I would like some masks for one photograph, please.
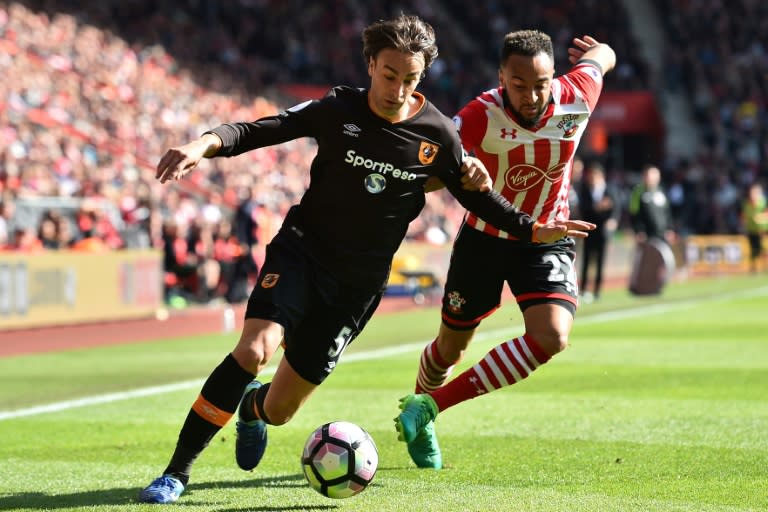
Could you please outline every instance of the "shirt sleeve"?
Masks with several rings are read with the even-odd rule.
[[[586,104],[588,105],[591,113],[596,108],[603,85],[603,74],[598,64],[590,60],[583,60],[579,62],[565,75],[568,81],[574,85],[580,92]]]
[[[235,156],[254,149],[278,144],[302,137],[315,135],[316,118],[322,117],[323,100],[309,100],[283,111],[276,115],[264,117],[252,122],[244,122],[226,123],[206,132],[216,134],[222,141],[222,146],[215,156]]]
[[[483,220],[523,241],[531,241],[534,221],[529,215],[519,210],[515,207],[500,194],[494,190],[488,192],[470,191],[463,189],[461,183],[453,180],[443,181],[449,190],[463,207],[475,214]]]
[[[453,121],[459,133],[463,147],[469,152],[473,152],[481,143],[487,128],[487,117],[485,113],[485,108],[479,100],[476,99],[471,101],[466,105],[453,117]]]

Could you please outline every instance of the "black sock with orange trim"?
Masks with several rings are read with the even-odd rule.
[[[264,401],[269,389],[271,383],[263,383],[258,389],[252,390],[247,394],[244,397],[242,402],[244,407],[240,409],[239,414],[242,421],[249,422],[258,419],[260,419],[267,424],[272,424],[264,409]]]
[[[189,479],[191,466],[213,437],[229,420],[237,409],[246,386],[254,379],[254,375],[242,368],[230,353],[212,372],[203,386],[200,393],[189,412],[180,432],[176,448],[169,464],[163,473],[173,475],[186,485]]]

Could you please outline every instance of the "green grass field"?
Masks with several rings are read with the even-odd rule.
[[[176,506],[185,511],[486,511],[767,511],[768,507],[768,277],[735,277],[671,284],[662,297],[632,298],[624,290],[609,291],[599,303],[581,306],[569,348],[524,382],[445,411],[437,422],[446,468],[439,472],[415,469],[396,437],[392,420],[397,412],[397,398],[412,390],[420,349],[435,333],[439,316],[434,308],[376,317],[348,350],[341,365],[288,425],[270,428],[270,446],[260,466],[250,474],[240,471],[234,463],[234,424],[225,427],[197,462],[189,487]],[[183,420],[205,377],[233,346],[235,336],[220,335],[0,359],[0,510],[150,510],[153,506],[136,503],[137,492],[165,468]],[[374,483],[360,495],[346,500],[331,500],[312,491],[304,481],[298,458],[305,439],[316,426],[340,418],[366,427],[378,444],[381,462]],[[476,361],[498,342],[521,333],[521,317],[514,304],[508,304],[485,322],[462,368]]]

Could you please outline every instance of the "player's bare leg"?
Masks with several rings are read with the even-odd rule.
[[[431,461],[442,461],[433,422],[439,412],[459,403],[520,381],[567,347],[569,334],[573,323],[573,317],[567,309],[557,304],[539,304],[527,308],[524,314],[526,331],[523,335],[498,345],[476,364],[448,383],[435,389],[401,398],[401,413],[395,420],[400,440],[407,441],[410,456],[419,467],[437,467],[437,463],[430,465]],[[472,338],[472,331],[457,331],[442,324],[436,348],[444,362],[460,360]],[[423,364],[420,368],[419,387],[426,382],[439,383],[439,376],[436,372],[430,373],[431,381],[423,378]]]
[[[269,391],[266,395],[264,403],[264,409],[272,425],[281,425],[287,423],[315,391],[319,385],[307,381],[294,370],[286,359],[282,358],[276,372],[271,381]]]
[[[308,398],[317,386],[300,377],[291,367],[284,357],[270,383],[264,384],[256,380],[247,386],[240,403],[237,427],[236,459],[240,469],[251,470],[257,466],[265,451],[267,443],[267,424],[280,425],[288,422],[298,409]],[[261,319],[247,319],[240,342],[232,354],[243,364],[250,364],[254,374],[258,374],[269,361],[282,340],[283,330],[278,324]]]
[[[161,475],[140,492],[139,501],[149,503],[170,503],[176,501],[184,490],[188,482],[192,465],[214,436],[231,418],[237,409],[244,391],[251,386],[255,375],[265,367],[279,345],[282,338],[282,328],[279,324],[262,320],[247,319],[236,347],[210,374],[189,412],[181,429],[175,450],[168,465]]]
[[[530,306],[524,312],[526,331],[522,336],[509,340],[495,347],[473,366],[442,387],[430,393],[441,411],[459,403],[507,386],[512,385],[522,380],[567,347],[569,334],[573,323],[573,317],[568,309],[558,304],[549,303]]]
[[[282,341],[283,337],[283,329],[280,324],[262,319],[246,318],[240,338],[232,353],[233,356],[240,366],[254,375],[258,375],[266,367]]]
[[[523,316],[527,335],[533,338],[544,352],[551,357],[567,348],[569,335],[571,331],[574,318],[568,310],[558,304],[548,303],[531,306],[526,309]]]

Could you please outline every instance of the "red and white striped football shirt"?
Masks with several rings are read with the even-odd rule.
[[[601,73],[594,65],[585,62],[573,67],[567,74],[555,78],[552,84],[552,100],[537,126],[531,129],[523,128],[504,107],[502,88],[486,91],[466,105],[454,119],[459,129],[464,148],[483,162],[494,181],[494,188],[513,204],[540,222],[545,223],[554,220],[566,220],[569,216],[568,196],[571,183],[572,164],[577,147],[602,90],[603,78]],[[488,234],[502,238],[515,238],[467,212],[467,224]]]

